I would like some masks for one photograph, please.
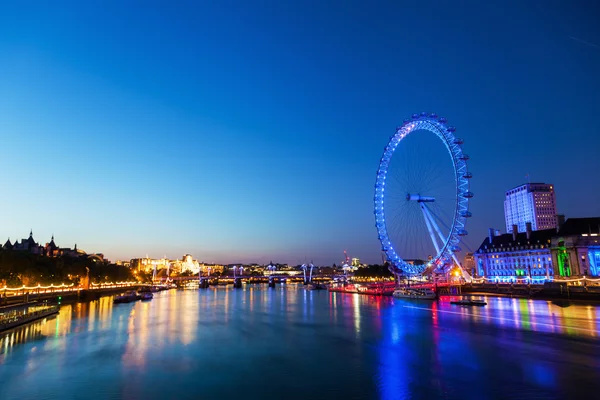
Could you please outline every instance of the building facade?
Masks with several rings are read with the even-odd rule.
[[[534,231],[530,228],[523,233],[519,233],[515,226],[512,233],[497,235],[491,228],[488,235],[474,255],[477,275],[493,282],[512,282],[527,281],[533,283],[539,283],[553,279],[554,273],[551,252],[551,240],[557,230],[542,230]]]
[[[564,224],[559,231],[552,239],[552,254],[553,262],[557,276],[570,277],[600,277],[600,218],[570,218]]]
[[[201,268],[199,262],[190,255],[186,254],[181,259],[171,260],[166,258],[154,259],[147,257],[143,258],[131,259],[129,263],[130,267],[136,271],[142,271],[146,273],[152,273],[155,271],[163,270],[168,271],[168,274],[178,274],[186,271],[194,274],[198,274]]]
[[[474,254],[477,275],[493,282],[521,282],[540,283],[557,279],[562,279],[574,277],[600,277],[600,218],[570,218],[559,229],[551,229],[532,231],[530,223],[526,224],[526,233],[518,232],[517,227],[513,225],[513,232],[508,234],[496,235],[494,230],[490,229],[488,236]]]
[[[44,245],[42,245],[34,240],[32,230],[30,232],[29,238],[15,241],[15,243],[11,243],[10,238],[7,241],[1,248],[5,250],[11,250],[27,252],[32,254],[49,257],[63,257],[63,256],[75,258],[80,257],[86,257],[94,260],[98,262],[108,262],[102,253],[88,254],[84,251],[78,248],[76,243],[73,248],[62,248],[56,245],[53,234],[50,241]]]
[[[530,222],[532,231],[551,229],[557,229],[557,221],[556,202],[553,184],[537,183],[527,183],[507,191],[504,204],[506,228],[506,232],[511,232],[513,225],[517,225],[518,232],[526,232],[526,223]]]

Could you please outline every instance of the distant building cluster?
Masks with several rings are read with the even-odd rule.
[[[162,270],[166,271],[170,274],[180,274],[186,272],[197,274],[201,271],[204,273],[222,273],[224,270],[224,266],[219,264],[213,264],[201,263],[196,260],[189,254],[185,254],[181,259],[169,259],[165,258],[155,259],[149,257],[132,259],[128,262],[118,261],[117,264],[124,265],[129,267],[136,271],[141,271],[147,273],[152,273],[156,271]]]
[[[132,259],[129,264],[130,268],[135,269],[133,270],[149,273],[160,270],[165,270],[171,273],[178,274],[187,271],[196,275],[200,270],[200,265],[198,261],[193,259],[192,255],[186,254],[180,259],[172,260],[165,258],[157,259],[147,258],[149,257]]]
[[[557,214],[555,197],[553,185],[538,183],[528,183],[507,191],[504,205],[507,234],[501,234],[498,230],[492,229],[474,254],[467,254],[464,267],[469,269],[475,276],[498,282],[516,282],[520,281],[541,282],[564,278],[589,276],[594,277],[600,276],[600,217],[586,218],[570,218],[565,220],[564,216]]]
[[[84,251],[78,248],[76,243],[73,248],[64,247],[60,247],[55,244],[54,235],[52,236],[51,241],[43,245],[39,244],[33,237],[33,233],[31,230],[29,237],[11,243],[10,238],[9,238],[2,247],[3,250],[10,250],[27,252],[32,254],[49,257],[60,257],[64,256],[71,257],[86,257],[101,262],[107,262],[102,253],[88,254]]]

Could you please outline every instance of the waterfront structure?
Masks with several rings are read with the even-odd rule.
[[[455,264],[459,264],[456,254],[461,251],[459,244],[462,237],[468,234],[465,228],[466,222],[471,215],[467,204],[474,195],[470,190],[470,180],[473,176],[467,168],[468,155],[462,152],[463,139],[454,136],[455,128],[447,125],[447,120],[434,114],[422,112],[407,119],[397,128],[384,149],[376,175],[374,198],[375,224],[382,250],[385,254],[391,272],[399,279],[403,275],[421,274],[428,266],[445,272]],[[426,160],[418,156],[417,149],[411,146],[412,140],[403,140],[408,136],[415,137],[418,143],[419,138],[431,137],[432,133],[437,144],[441,144],[447,151]],[[409,258],[425,258],[432,254],[432,261],[426,265],[411,264],[404,261]],[[409,173],[407,168],[400,168],[399,159],[410,162],[415,173]],[[394,165],[398,166],[402,179],[387,179],[388,172],[394,177]],[[407,220],[423,222],[419,227],[406,223]],[[396,151],[404,156],[391,161]],[[402,222],[394,226],[390,223],[396,219]],[[424,162],[424,168],[419,167],[418,162]],[[407,201],[397,201],[404,197]]]
[[[224,266],[220,264],[204,263],[203,261],[199,266],[201,272],[208,275],[217,273],[222,274],[224,270]]]
[[[533,230],[530,223],[526,223],[526,232],[519,232],[515,224],[512,229],[512,233],[497,235],[491,228],[488,235],[474,254],[477,275],[493,282],[512,282],[523,281],[535,283],[572,277],[600,276],[600,218],[570,218],[558,229]]]
[[[131,268],[137,271],[142,271],[146,273],[152,273],[159,270],[167,270],[169,274],[173,273],[178,274],[186,271],[193,274],[198,274],[201,268],[200,263],[189,254],[185,254],[181,259],[171,260],[164,257],[160,259],[153,259],[148,257],[142,258],[131,259],[129,263],[130,267]]]
[[[558,226],[554,188],[552,184],[538,183],[528,183],[516,187],[507,191],[504,203],[506,230],[507,233],[511,233],[513,225],[517,226],[519,232],[526,232],[526,223],[531,223],[531,228],[533,231],[549,229],[554,229]]]
[[[557,275],[566,277],[573,276],[581,277],[585,276],[600,277],[600,218],[569,218],[561,227],[559,231],[552,239],[552,259],[555,269]]]
[[[131,259],[129,263],[131,269],[140,272],[150,273],[155,270],[165,269],[169,269],[170,265],[170,260],[164,258],[158,259],[154,259],[147,257],[143,258],[139,258]]]
[[[553,279],[554,273],[550,249],[552,236],[556,234],[556,229],[532,231],[530,222],[526,226],[526,232],[522,233],[518,232],[516,224],[513,228],[512,233],[496,235],[494,230],[490,229],[488,235],[474,255],[477,272],[478,276],[497,282],[515,282],[521,279],[525,279],[531,282],[541,282]]]
[[[198,261],[193,259],[193,257],[189,254],[185,254],[181,260],[175,260],[171,261],[171,270],[175,272],[184,272],[188,271],[194,274],[198,274],[200,270],[200,266]]]

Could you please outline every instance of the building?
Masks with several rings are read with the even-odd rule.
[[[485,277],[488,281],[499,282],[515,282],[523,280],[539,283],[553,279],[554,275],[551,252],[551,240],[556,233],[556,229],[532,231],[530,222],[526,224],[526,232],[519,233],[515,224],[511,233],[496,235],[494,230],[490,229],[488,235],[474,254],[477,277]]]
[[[553,185],[542,183],[527,183],[507,191],[504,203],[506,230],[507,233],[511,233],[513,225],[517,225],[518,232],[526,232],[526,223],[530,222],[532,231],[551,229],[556,229],[557,225],[557,216],[555,195]]]
[[[462,267],[472,276],[477,276],[477,272],[475,266],[475,261],[474,254],[470,252],[469,252],[464,255]]]
[[[572,276],[581,277],[585,276],[590,277],[596,277],[600,276],[600,218],[569,218],[561,227],[559,232],[552,239],[552,259],[557,277],[558,276],[568,277]]]
[[[477,275],[493,282],[516,282],[521,281],[535,283],[571,277],[600,277],[600,218],[570,218],[558,229],[549,229],[533,231],[530,223],[526,223],[526,231],[522,234],[514,225],[511,233],[496,235],[494,230],[490,229],[488,236],[474,254]]]
[[[63,256],[76,258],[79,257],[86,257],[96,261],[107,262],[104,258],[103,254],[99,253],[93,254],[88,254],[84,251],[77,248],[77,244],[75,244],[74,248],[61,248],[57,246],[54,240],[54,234],[51,238],[51,241],[43,246],[34,240],[32,231],[27,239],[23,239],[19,242],[18,240],[13,244],[8,240],[1,248],[5,250],[11,250],[27,252],[32,254],[49,257],[61,257]]]
[[[32,254],[43,255],[44,253],[44,247],[40,245],[34,240],[33,235],[31,230],[28,239],[22,239],[19,243],[18,239],[12,246],[12,250],[20,251],[24,251],[28,252]],[[10,240],[4,245],[10,244]],[[5,248],[8,249],[8,247]]]
[[[186,254],[181,259],[171,260],[166,258],[154,259],[147,257],[143,258],[131,259],[129,263],[130,267],[131,268],[137,271],[142,271],[148,273],[152,273],[159,270],[164,270],[168,271],[168,274],[178,274],[186,271],[194,274],[198,274],[201,268],[199,262],[190,255]]]
[[[198,261],[193,259],[192,255],[186,254],[179,260],[171,260],[171,271],[176,273],[187,272],[194,274],[198,274],[200,271],[200,265]]]
[[[146,257],[142,258],[131,259],[129,263],[130,268],[136,271],[140,272],[151,273],[155,270],[165,269],[165,270],[170,268],[170,260],[165,258],[159,259],[153,259]]]
[[[224,270],[224,266],[220,264],[214,264],[204,263],[204,262],[200,264],[200,270],[201,270],[203,274],[209,275],[217,273],[222,274]]]

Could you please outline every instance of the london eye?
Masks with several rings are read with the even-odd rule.
[[[468,234],[465,228],[467,219],[472,217],[467,205],[473,196],[469,186],[472,176],[467,167],[468,156],[462,150],[463,139],[455,137],[455,128],[447,125],[446,119],[435,114],[414,114],[396,129],[385,148],[377,172],[374,199],[374,211],[378,237],[390,269],[396,276],[422,274],[425,270],[447,272],[455,264],[460,265],[456,256],[461,250],[461,238]]]

